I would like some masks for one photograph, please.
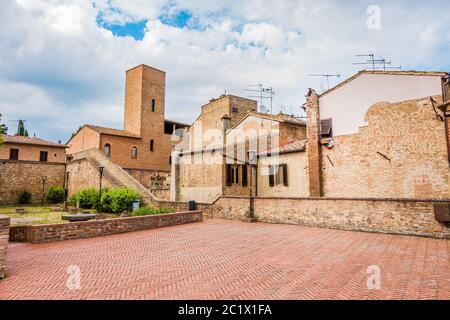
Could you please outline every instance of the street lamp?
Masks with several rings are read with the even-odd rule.
[[[44,205],[45,195],[45,185],[47,178],[47,176],[42,176],[42,206]]]
[[[253,167],[257,165],[257,152],[252,150],[248,151],[248,155],[250,172],[250,187],[249,191],[250,195],[249,214],[249,218],[250,222],[255,220],[254,211],[254,206],[253,185]]]
[[[98,169],[99,169],[100,177],[99,193],[99,197],[97,205],[97,212],[100,213],[101,211],[101,206],[102,188],[102,183],[103,173],[105,168],[103,166],[99,166]]]
[[[68,208],[68,204],[69,186],[69,180],[70,172],[66,172],[65,175],[65,192],[64,209],[67,210]]]

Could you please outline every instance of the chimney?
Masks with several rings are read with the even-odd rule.
[[[309,185],[310,193],[310,197],[322,197],[321,172],[321,156],[320,133],[320,121],[319,102],[319,98],[317,94],[313,89],[310,89],[306,97],[307,127],[308,151]]]

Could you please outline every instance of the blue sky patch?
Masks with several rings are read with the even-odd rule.
[[[125,37],[130,36],[137,40],[142,40],[145,35],[145,28],[148,20],[144,20],[135,22],[129,22],[122,25],[120,24],[112,24],[101,21],[101,19],[96,19],[99,26],[112,32],[114,36],[121,37]]]

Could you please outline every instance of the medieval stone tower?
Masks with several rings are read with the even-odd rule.
[[[124,130],[140,137],[145,140],[153,139],[157,143],[157,138],[163,134],[164,130],[165,98],[165,80],[166,76],[165,72],[156,69],[145,65],[141,65],[126,72],[125,112],[124,121]]]

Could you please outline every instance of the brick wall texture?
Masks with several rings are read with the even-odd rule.
[[[200,210],[190,212],[182,212],[171,214],[136,217],[120,218],[61,224],[14,227],[11,228],[10,235],[10,241],[22,242],[39,243],[68,240],[93,237],[151,229],[203,221],[203,214]]]
[[[446,199],[450,198],[449,183],[449,171],[446,142],[445,123],[438,120],[432,106],[430,99],[426,98],[394,104],[382,103],[376,104],[369,109],[366,115],[367,126],[361,128],[358,134],[339,136],[334,138],[336,145],[331,151],[322,146],[322,177],[324,196],[329,197],[361,197],[434,199],[432,198]],[[439,102],[442,97],[434,97]]]
[[[272,223],[292,224],[318,227],[375,232],[409,235],[425,236],[450,239],[450,226],[435,221],[434,208],[435,202],[431,201],[364,199],[308,198],[256,198],[255,203],[255,216],[258,221]],[[241,197],[226,197],[218,199],[212,206],[204,209],[205,215],[213,218],[236,219],[245,219],[248,213],[249,199]]]
[[[0,204],[4,205],[17,204],[19,195],[24,191],[31,192],[33,203],[40,203],[42,199],[42,177],[47,176],[44,192],[46,192],[50,186],[64,186],[64,178],[65,166],[64,164],[42,163],[38,162],[14,161],[0,161]]]
[[[0,216],[0,279],[3,279],[5,276],[5,262],[7,250],[9,236],[10,218],[5,216]]]
[[[65,163],[65,150],[64,148],[48,146],[30,145],[19,144],[9,143],[4,143],[0,148],[0,159],[6,160],[10,160],[10,149],[19,149],[19,161],[40,161],[40,152],[44,151],[48,152],[48,162],[57,163]]]

